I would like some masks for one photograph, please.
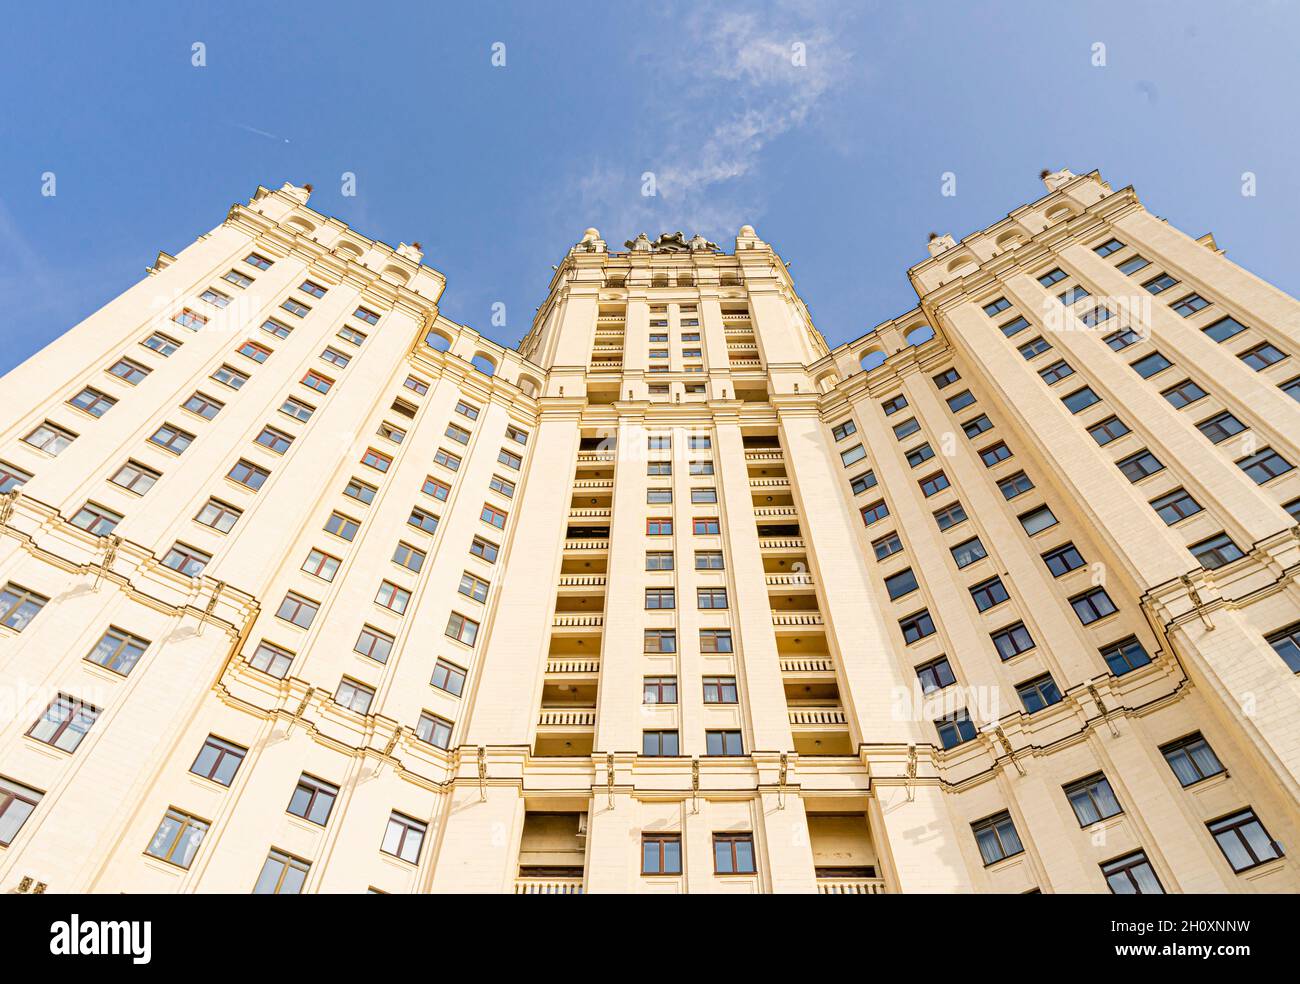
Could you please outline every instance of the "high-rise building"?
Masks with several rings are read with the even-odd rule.
[[[1048,194],[960,241],[937,235],[910,274],[919,306],[832,350],[815,328],[782,259],[746,225],[729,253],[695,235],[638,236],[617,252],[592,228],[566,254],[519,349],[508,349],[439,314],[444,281],[414,245],[386,246],[309,207],[309,187],[264,188],[176,256],[161,254],[147,277],[0,380],[0,891],[109,892],[1296,892],[1300,806],[1300,304],[1229,261],[1210,235],[1194,240],[1147,211],[1132,190],[1064,171],[1044,175]]]

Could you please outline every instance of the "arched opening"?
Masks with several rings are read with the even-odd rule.
[[[918,346],[930,340],[935,337],[935,333],[932,327],[923,324],[913,327],[906,335],[906,340],[910,346]]]
[[[497,370],[497,365],[494,359],[482,352],[477,352],[471,360],[471,365],[480,372],[489,377],[494,376]]]
[[[425,343],[434,350],[440,352],[444,352],[450,349],[452,342],[451,338],[437,329],[432,329],[427,334],[425,338]]]
[[[826,393],[834,388],[840,380],[839,374],[833,371],[829,371],[822,374],[816,378],[815,384],[820,393]]]
[[[882,365],[886,360],[886,354],[881,350],[877,349],[873,349],[862,355],[859,361],[863,370],[869,371]]]
[[[542,389],[541,382],[531,375],[521,374],[518,380],[518,386],[525,395],[531,398],[537,398],[541,393]]]

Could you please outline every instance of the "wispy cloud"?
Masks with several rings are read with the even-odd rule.
[[[680,23],[675,58],[666,71],[657,66],[653,100],[642,110],[647,144],[617,163],[598,159],[577,182],[578,200],[586,213],[606,224],[608,238],[620,240],[643,229],[651,233],[680,228],[689,234],[698,231],[720,241],[746,222],[757,222],[765,208],[765,195],[756,178],[762,168],[764,151],[772,142],[814,124],[824,100],[850,77],[851,56],[832,23],[844,21],[845,10],[807,2],[788,2],[761,13],[712,7],[696,8]],[[646,173],[654,176],[655,196],[643,195]]]

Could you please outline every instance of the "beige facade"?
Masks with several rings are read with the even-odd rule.
[[[1107,892],[1296,892],[1300,813],[1300,304],[1144,209],[1133,191],[1064,171],[1044,176],[1048,194],[957,243],[944,235],[910,272],[919,306],[832,351],[812,324],[781,258],[746,225],[728,253],[697,237],[638,238],[616,252],[592,229],[567,253],[520,349],[510,351],[438,313],[444,282],[413,245],[392,249],[308,208],[309,188],[268,189],[0,381],[0,890],[66,892]]]

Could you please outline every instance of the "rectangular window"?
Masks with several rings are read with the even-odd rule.
[[[403,386],[420,396],[427,395],[429,388],[428,383],[414,376],[409,376],[403,381]]]
[[[71,521],[73,525],[86,531],[96,536],[105,536],[112,532],[122,519],[121,515],[93,502],[87,502],[74,516]]]
[[[470,431],[450,423],[446,426],[445,435],[451,439],[463,445],[468,445],[470,438]]]
[[[679,754],[678,732],[674,730],[648,730],[643,732],[643,742],[642,755],[652,757],[675,756]]]
[[[363,333],[350,326],[344,325],[337,333],[337,337],[345,341],[358,346],[364,343],[367,336]]]
[[[367,505],[373,502],[378,490],[375,486],[371,485],[356,478],[352,478],[344,488],[343,493]]]
[[[1246,426],[1228,411],[1224,411],[1198,423],[1197,428],[1213,443],[1217,444],[1245,430]]]
[[[439,716],[424,711],[417,722],[416,737],[436,747],[445,749],[449,747],[453,727],[453,723]]]
[[[706,754],[710,756],[739,756],[744,754],[741,731],[736,730],[706,730]]]
[[[886,415],[891,415],[905,408],[909,405],[908,401],[905,395],[900,394],[882,401],[881,405],[883,410]]]
[[[1070,598],[1070,604],[1083,625],[1087,625],[1105,618],[1119,611],[1102,586],[1092,588],[1088,591]]]
[[[1204,568],[1213,570],[1245,556],[1242,551],[1226,533],[1220,533],[1215,536],[1192,545],[1188,548]]]
[[[489,588],[489,582],[465,571],[462,576],[458,588],[459,593],[468,597],[477,602],[485,602]]]
[[[185,576],[198,577],[206,566],[211,560],[211,555],[205,552],[178,541],[173,546],[164,557],[162,563],[166,566]]]
[[[337,704],[363,715],[368,713],[374,696],[374,690],[370,687],[352,679],[344,677],[337,688],[334,699]]]
[[[951,547],[950,552],[958,568],[964,568],[988,556],[986,550],[978,537],[974,537]]]
[[[1036,278],[1043,287],[1049,287],[1056,283],[1066,279],[1066,275],[1060,268],[1055,268]]]
[[[1143,449],[1116,462],[1117,466],[1130,482],[1137,482],[1163,469],[1163,465],[1148,449]]]
[[[984,612],[1008,600],[1009,596],[999,577],[995,576],[970,587],[969,591],[978,611]]]
[[[392,462],[392,458],[388,455],[382,453],[372,448],[368,448],[363,455],[361,463],[382,472],[387,472],[391,466]]]
[[[407,434],[405,430],[389,422],[383,421],[377,429],[376,434],[396,444],[401,444]]]
[[[462,459],[458,456],[440,447],[434,455],[434,462],[453,471],[459,470]]]
[[[1056,525],[1058,521],[1048,506],[1045,505],[1022,514],[1018,518],[1027,535],[1033,536]]]
[[[0,461],[0,494],[7,493],[22,486],[31,479],[32,475],[6,462]]]
[[[451,612],[445,634],[449,637],[467,646],[474,646],[480,624],[456,612]]]
[[[1024,472],[1020,472],[999,481],[998,486],[1005,499],[1010,500],[1034,488],[1033,483]]]
[[[644,630],[644,653],[676,653],[676,647],[675,643],[676,637],[674,630]]]
[[[904,638],[905,644],[912,644],[935,633],[936,629],[932,618],[928,610],[923,610],[899,620],[899,626]]]
[[[675,676],[648,676],[643,679],[643,704],[677,704],[677,680]]]
[[[284,454],[290,447],[294,438],[290,435],[269,426],[265,426],[255,439],[255,442],[277,454]]]
[[[1000,326],[1000,329],[1004,335],[1009,338],[1017,334],[1021,331],[1029,327],[1028,321],[1022,316],[1015,317],[1015,319]]]
[[[918,588],[916,576],[911,568],[907,568],[900,572],[884,579],[884,583],[889,597],[893,601],[905,596]]]
[[[924,496],[930,497],[939,492],[950,487],[950,483],[944,472],[940,471],[919,480],[918,484]]]
[[[644,606],[646,610],[665,609],[675,609],[675,593],[673,588],[646,588],[644,598]]]
[[[1028,630],[1023,622],[1016,622],[991,634],[991,639],[1000,658],[1004,661],[1011,659],[1034,648],[1035,644]]]
[[[1208,829],[1236,874],[1248,870],[1283,856],[1282,849],[1270,836],[1250,807],[1206,824]]]
[[[1171,304],[1174,311],[1184,317],[1188,317],[1209,306],[1210,302],[1201,297],[1197,293],[1192,293]]]
[[[229,787],[247,752],[245,748],[213,735],[209,735],[193,763],[189,772],[224,786]]]
[[[228,533],[234,526],[242,514],[242,510],[211,497],[205,505],[195,517],[195,521],[212,528],[222,533]]]
[[[947,403],[951,411],[956,413],[975,403],[975,399],[969,390],[964,390],[947,399]]]
[[[99,715],[98,708],[65,694],[60,693],[47,707],[41,716],[28,730],[27,735],[37,740],[66,752],[74,752]]]
[[[117,627],[110,627],[87,656],[86,660],[124,676],[128,675],[147,650],[150,644],[148,640],[136,636]],[[3,595],[0,595],[0,612],[4,611]]]
[[[986,467],[990,467],[1002,461],[1009,459],[1012,455],[1005,442],[999,442],[983,449],[979,452],[981,459]]]
[[[284,310],[297,317],[304,317],[310,313],[311,308],[292,298],[286,298],[279,307]]]
[[[42,798],[43,793],[0,775],[0,846],[10,845],[28,818],[32,814]]]
[[[955,683],[956,678],[945,655],[915,667],[916,674],[923,692],[928,694],[945,688]]]
[[[691,500],[692,504],[716,504],[718,501],[716,488],[695,488],[691,490]]]
[[[752,833],[714,833],[713,838],[715,869],[715,874],[756,874],[756,863]]]
[[[855,496],[864,492],[878,484],[878,481],[873,471],[868,471],[855,477],[850,480],[851,491]]]
[[[52,456],[56,456],[69,446],[76,438],[76,434],[52,423],[47,420],[32,431],[23,438],[24,442]]]
[[[1217,320],[1203,329],[1204,333],[1216,342],[1221,343],[1246,330],[1246,326],[1229,316]]]
[[[1112,238],[1098,246],[1094,247],[1094,251],[1101,257],[1106,257],[1126,247],[1125,244],[1116,239]]]
[[[970,825],[986,867],[1007,858],[1022,853],[1024,849],[1009,813],[1004,811]]]
[[[646,571],[669,571],[674,569],[674,554],[670,551],[646,551],[645,567]]]
[[[955,503],[934,512],[933,515],[940,530],[945,531],[967,520],[967,515],[961,503]]]
[[[933,381],[937,388],[942,389],[955,382],[961,378],[958,372],[954,368],[950,368],[932,377]]]
[[[680,834],[656,833],[642,834],[642,875],[680,875],[682,871],[682,851]]]
[[[1144,852],[1137,851],[1101,865],[1101,871],[1112,893],[1119,895],[1164,894],[1162,887]]]
[[[300,777],[286,812],[322,826],[326,825],[339,791],[337,786],[304,773]]]
[[[703,680],[703,698],[705,704],[724,704],[729,705],[738,703],[738,696],[735,676],[705,676]],[[739,741],[739,732],[733,732],[736,736]],[[743,754],[739,751],[727,754]]]
[[[273,848],[270,852],[251,894],[295,895],[301,894],[311,863]]]
[[[424,823],[394,811],[390,815],[381,846],[382,852],[412,864],[418,863],[422,845],[427,829]]]
[[[109,373],[121,379],[131,385],[136,385],[146,377],[151,370],[145,366],[126,358],[122,358],[109,369]]]
[[[1293,469],[1293,465],[1270,448],[1265,448],[1260,451],[1236,462],[1239,467],[1258,484],[1263,484]]]
[[[481,511],[480,519],[492,526],[499,529],[503,529],[507,519],[507,514],[493,506],[485,503]]]
[[[726,588],[697,588],[697,608],[702,609],[726,609],[728,605]]]
[[[1103,446],[1129,433],[1129,428],[1115,416],[1112,416],[1088,428],[1088,432],[1099,446]]]
[[[313,414],[315,409],[312,405],[293,397],[288,397],[280,408],[281,412],[303,423],[307,422]]]
[[[425,552],[403,541],[399,541],[392,558],[393,562],[415,573],[419,573],[426,558]]]
[[[967,712],[964,708],[955,711],[934,722],[941,744],[946,749],[950,749],[968,741],[974,740],[977,734],[974,724],[970,720]]]
[[[1154,352],[1129,364],[1142,378],[1147,379],[1172,366],[1171,362],[1159,352]]]
[[[1143,288],[1153,295],[1161,293],[1176,285],[1180,282],[1167,274],[1163,273],[1143,283]]]
[[[646,500],[647,504],[670,504],[672,501],[672,489],[648,489],[646,495]]]
[[[1125,328],[1113,332],[1104,337],[1104,341],[1115,351],[1120,351],[1125,348],[1142,340],[1140,336],[1132,330]]]
[[[1150,663],[1151,659],[1136,637],[1132,636],[1101,648],[1100,653],[1110,670],[1116,677]]]
[[[400,615],[405,613],[411,596],[409,591],[391,582],[384,580],[381,584],[374,599],[376,603]]]
[[[226,477],[253,491],[259,490],[269,477],[269,471],[246,460],[240,459],[232,468]]]
[[[688,471],[691,476],[708,476],[714,474],[714,466],[712,461],[690,461],[688,467]]]
[[[868,526],[879,520],[888,516],[889,512],[888,507],[883,499],[861,508],[860,511],[864,524]]]
[[[392,635],[369,625],[365,625],[360,631],[354,646],[354,651],[381,664],[386,664],[391,653],[395,640]]]
[[[906,453],[906,459],[910,467],[916,468],[922,463],[934,457],[934,452],[929,443],[925,443],[911,450]]]
[[[862,444],[857,444],[840,453],[842,464],[846,467],[854,464],[862,460],[867,456]]]
[[[272,261],[254,252],[244,258],[244,262],[260,270],[266,271],[272,265]]]
[[[350,541],[354,539],[359,528],[359,521],[338,512],[332,512],[323,528],[325,531],[342,539]]]
[[[319,603],[311,599],[294,592],[288,592],[277,611],[278,617],[302,628],[309,628],[319,609]]]
[[[50,599],[9,581],[0,592],[0,624],[20,633]]]
[[[1084,561],[1080,553],[1073,543],[1069,543],[1042,554],[1042,558],[1047,567],[1054,577],[1059,577],[1084,565]]]
[[[471,541],[470,554],[480,558],[490,564],[495,563],[498,556],[499,548],[497,545],[481,537],[476,537]]]
[[[363,307],[358,307],[354,313],[353,316],[371,325],[376,325],[379,319],[379,315],[367,308]]]
[[[848,419],[833,427],[832,430],[833,438],[837,442],[857,432],[856,424],[852,419]]]
[[[407,524],[430,535],[436,532],[439,521],[438,517],[417,507],[413,507],[407,519]]]
[[[1065,785],[1063,789],[1081,827],[1086,827],[1123,812],[1106,777],[1101,772]]]
[[[438,659],[430,683],[435,687],[457,696],[462,694],[467,675],[467,671],[463,668],[444,659]]]
[[[717,518],[707,517],[702,517],[693,519],[693,533],[696,535],[718,535],[720,532],[720,522]]]
[[[700,649],[701,653],[733,653],[733,641],[730,629],[702,629],[699,631]]]
[[[1064,306],[1068,308],[1074,305],[1079,301],[1090,296],[1089,292],[1084,288],[1080,286],[1076,286],[1065,291],[1058,296],[1058,301]]]
[[[309,370],[301,380],[302,384],[313,390],[322,394],[327,394],[333,385],[334,380],[313,370]]]
[[[233,389],[238,390],[251,378],[245,373],[224,364],[213,373],[211,378]]]
[[[722,551],[695,551],[695,569],[700,570],[720,570],[724,569],[724,561]]]
[[[172,808],[167,810],[159,826],[145,850],[146,854],[183,869],[188,869],[209,826],[207,822]]]
[[[1003,297],[1000,297],[983,306],[983,310],[986,315],[991,317],[1011,307],[1010,302]]]
[[[1161,752],[1173,771],[1181,786],[1185,788],[1224,772],[1224,768],[1211,747],[1201,734],[1198,732],[1160,747]]]
[[[262,640],[259,644],[249,662],[252,667],[276,678],[283,678],[292,662],[293,654],[288,651]]]
[[[1204,398],[1207,394],[1199,385],[1189,379],[1161,392],[1168,402],[1177,409],[1181,409]]]
[[[892,429],[897,440],[902,440],[920,430],[920,425],[916,418],[912,417],[894,426]]]
[[[323,298],[326,292],[326,288],[310,280],[305,280],[299,287],[303,292],[317,298]]]
[[[172,319],[175,323],[194,331],[198,331],[207,321],[206,317],[188,308],[184,308],[178,314],[174,315]]]
[[[1149,261],[1140,255],[1136,255],[1117,265],[1117,269],[1122,273],[1126,275],[1131,275],[1149,266]]]
[[[658,477],[668,476],[672,474],[672,465],[671,461],[651,461],[647,463],[647,476]]]
[[[1057,703],[1061,700],[1059,689],[1050,675],[1046,673],[1017,685],[1016,691],[1027,713],[1032,714],[1044,708]]]
[[[1073,414],[1077,414],[1088,407],[1097,403],[1101,400],[1089,386],[1085,386],[1063,397],[1062,402]]]
[[[522,458],[518,455],[503,448],[498,455],[498,462],[505,465],[513,470],[520,470],[522,463]]]
[[[68,404],[97,418],[102,416],[116,403],[116,399],[92,387],[86,387],[68,400]]]

